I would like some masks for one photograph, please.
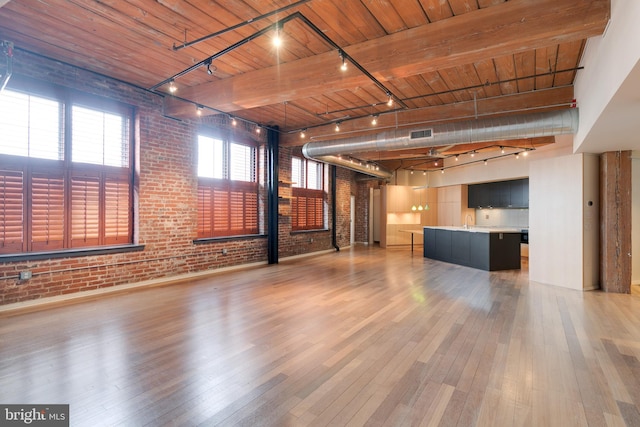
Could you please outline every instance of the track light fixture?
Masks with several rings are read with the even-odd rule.
[[[377,126],[378,120],[378,115],[373,115],[372,121],[371,124],[375,126],[376,124]]]
[[[231,122],[232,126],[236,126],[237,125],[237,121],[235,117],[231,117]]]
[[[300,133],[300,138],[303,139],[306,137],[306,132],[305,134],[306,129],[303,129]]]
[[[196,110],[196,114],[199,116],[201,116],[203,111],[203,106],[199,105],[197,105]]]
[[[336,132],[339,132],[340,130],[340,126],[341,122],[336,122],[335,129]]]
[[[262,133],[261,132],[261,126],[258,125],[256,128],[255,132],[258,134]]]
[[[169,92],[171,93],[175,93],[177,90],[177,85],[176,87],[174,79],[171,79],[169,83]]]
[[[504,154],[505,152],[505,148],[502,146],[500,146],[501,153]]]
[[[276,26],[275,34],[272,41],[274,46],[274,47],[278,48],[282,45],[282,41],[281,34],[282,24],[278,23]]]
[[[205,60],[204,64],[206,67],[207,74],[212,75],[216,68],[214,66],[213,70],[211,67],[212,63],[212,58],[207,58],[209,59]]]
[[[341,60],[341,64],[340,68],[342,71],[346,71],[347,69],[347,65],[345,56],[343,51],[341,50],[340,49],[339,54]]]
[[[387,92],[388,99],[387,104],[389,107],[393,106],[394,101],[393,98],[392,94],[389,92]]]

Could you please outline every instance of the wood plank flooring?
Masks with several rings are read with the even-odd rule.
[[[243,271],[224,273],[207,278],[0,318],[0,403],[69,403],[72,426],[587,426],[640,426],[640,297],[594,292],[583,293],[529,282],[527,271],[486,272],[424,259],[418,250],[358,247],[354,249]]]

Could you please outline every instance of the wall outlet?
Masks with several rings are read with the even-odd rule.
[[[19,272],[19,279],[22,280],[27,280],[32,278],[32,272],[30,271],[23,271]]]

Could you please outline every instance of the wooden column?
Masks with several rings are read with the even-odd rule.
[[[631,167],[631,151],[620,151],[618,152],[607,152],[602,154],[600,160],[601,235],[600,264],[600,281],[602,290],[606,292],[625,293],[630,293],[631,275],[631,189],[632,182]]]

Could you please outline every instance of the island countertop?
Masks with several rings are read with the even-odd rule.
[[[521,233],[523,228],[507,227],[494,227],[472,226],[466,228],[463,226],[424,226],[425,229],[431,229],[453,231],[477,232],[480,233]]]

